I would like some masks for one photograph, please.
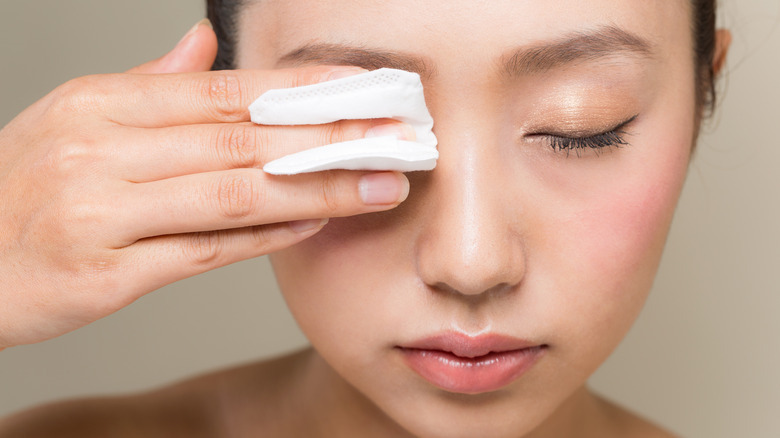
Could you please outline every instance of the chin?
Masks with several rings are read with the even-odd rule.
[[[500,390],[478,394],[466,394],[450,392],[419,382],[384,382],[377,386],[357,388],[396,423],[415,436],[423,438],[517,438],[526,436],[539,428],[567,406],[569,400],[573,401],[576,397],[570,394],[566,387],[577,387],[574,381],[558,382],[566,385],[544,385],[540,380],[515,383]],[[352,382],[358,385],[366,382]],[[574,390],[575,396],[580,391]]]
[[[423,409],[401,413],[396,420],[399,424],[415,436],[423,438],[516,438],[525,436],[538,428],[544,419],[543,413],[536,410],[530,412],[518,407],[513,409],[507,406],[498,407],[488,402],[488,406],[482,406],[478,400],[464,401],[460,407],[445,406],[452,403],[430,403]]]

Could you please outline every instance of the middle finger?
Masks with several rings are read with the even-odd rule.
[[[394,133],[404,139],[413,139],[414,131],[410,126],[392,119],[374,119],[370,120],[344,120],[325,125],[281,126],[261,126],[248,122],[244,123],[191,125],[148,129],[140,128],[116,127],[130,132],[113,137],[123,139],[113,145],[116,165],[110,172],[124,180],[132,182],[148,182],[197,173],[244,168],[262,168],[266,163],[286,155],[310,148],[377,135],[389,135]]]

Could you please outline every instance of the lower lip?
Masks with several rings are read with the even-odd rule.
[[[532,367],[545,351],[544,346],[537,346],[523,349],[493,353],[474,358],[463,358],[448,352],[437,350],[409,349],[401,348],[405,361],[410,368],[433,385],[450,392],[469,394],[477,394],[495,391],[500,389],[517,379],[525,372]]]

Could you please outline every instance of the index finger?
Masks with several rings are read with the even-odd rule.
[[[104,116],[121,125],[150,128],[193,124],[246,122],[250,120],[248,107],[259,96],[270,89],[295,87],[322,82],[367,71],[357,67],[316,66],[301,68],[262,71],[256,70],[236,70],[154,75],[133,74],[103,75],[85,78],[94,81],[89,85],[100,92],[100,99],[92,99],[92,103],[98,101]]]

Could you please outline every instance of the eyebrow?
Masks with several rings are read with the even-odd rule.
[[[397,52],[339,44],[308,44],[284,55],[280,58],[278,63],[296,66],[307,64],[350,65],[364,68],[368,70],[373,70],[381,68],[392,68],[414,72],[425,78],[433,77],[434,69],[430,61],[423,57]]]
[[[501,71],[511,77],[516,77],[545,72],[580,62],[590,62],[620,55],[636,56],[649,59],[654,53],[652,44],[647,40],[626,30],[613,26],[606,26],[587,32],[576,32],[560,39],[522,47],[511,52],[501,58]],[[417,72],[422,78],[430,78],[436,73],[433,63],[427,58],[412,54],[354,46],[346,44],[317,43],[304,45],[282,56],[277,63],[296,66],[310,64],[351,65],[372,70],[385,67]]]
[[[556,68],[582,62],[588,62],[620,55],[635,56],[642,58],[651,58],[654,53],[652,44],[647,40],[623,29],[613,26],[599,28],[591,32],[578,32],[570,35],[560,40],[531,46],[523,48],[506,57],[503,66],[504,72],[510,76],[520,76],[546,72]]]

